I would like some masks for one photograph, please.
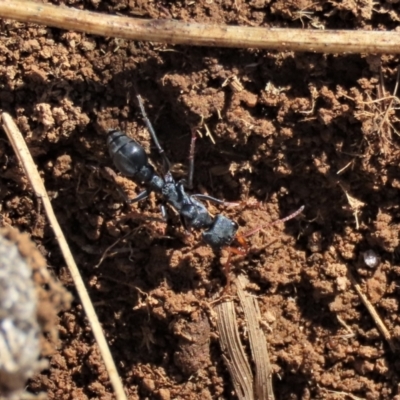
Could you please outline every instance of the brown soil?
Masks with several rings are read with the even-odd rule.
[[[398,56],[300,54],[250,50],[182,47],[98,37],[3,20],[0,41],[0,107],[14,116],[34,156],[97,311],[130,399],[235,399],[232,383],[224,365],[209,307],[210,298],[226,285],[220,257],[200,242],[198,232],[187,238],[174,211],[169,210],[169,224],[149,219],[160,217],[158,196],[131,206],[126,205],[104,166],[113,168],[106,146],[106,129],[120,127],[150,151],[153,164],[159,163],[136,104],[136,91],[142,95],[150,118],[179,178],[187,164],[191,128],[198,126],[204,137],[197,139],[195,191],[231,201],[242,201],[244,205],[233,209],[209,204],[210,213],[223,213],[238,222],[243,231],[287,215],[304,204],[303,216],[250,238],[250,254],[234,260],[232,274],[243,270],[254,284],[263,315],[274,371],[274,384],[276,399],[399,399],[400,363],[398,355],[390,350],[346,275],[350,269],[382,318],[394,340],[400,340],[399,293],[399,225],[400,153],[398,101],[390,98],[396,84]],[[317,29],[395,29],[400,19],[396,1],[352,2],[202,0],[182,2],[70,0],[53,2],[111,14],[231,24]],[[77,300],[70,311],[61,314],[59,325],[61,342],[58,353],[51,358],[51,367],[30,383],[30,391],[46,391],[50,399],[112,399],[112,389],[81,306]],[[56,275],[73,294],[73,284],[39,202],[31,191],[4,134],[0,144],[2,221],[30,233]],[[371,248],[380,256],[380,264],[372,270],[363,263],[363,252]],[[118,178],[120,187],[131,197],[142,188],[128,179]],[[244,90],[222,83],[236,75]],[[107,248],[126,234],[130,235],[113,246],[100,266],[99,261]],[[208,137],[202,121],[206,124],[216,144]],[[263,203],[258,208],[250,205],[255,200]]]

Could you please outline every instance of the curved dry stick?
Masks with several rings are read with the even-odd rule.
[[[0,17],[13,19],[23,22],[42,24],[67,30],[79,31],[91,34],[136,40],[202,46],[270,49],[275,49],[281,51],[304,51],[326,53],[389,53],[396,54],[400,53],[400,32],[370,31],[348,31],[289,29],[273,29],[258,27],[231,26],[204,24],[172,20],[148,20],[96,13],[87,11],[24,0],[0,0]]]
[[[15,123],[8,113],[3,112],[1,116],[3,127],[24,170],[37,197],[42,200],[46,214],[50,223],[74,282],[77,291],[101,353],[104,362],[109,375],[110,381],[114,389],[117,400],[127,400],[122,383],[119,377],[115,364],[92,303],[86,289],[78,268],[74,260],[67,242],[55,215],[49,198],[43,182],[41,178],[23,137]]]

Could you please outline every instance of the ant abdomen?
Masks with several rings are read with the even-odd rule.
[[[107,143],[110,155],[115,165],[122,174],[128,177],[135,177],[144,167],[148,166],[148,162],[147,155],[142,146],[122,132],[117,130],[109,130],[109,136],[107,139]]]

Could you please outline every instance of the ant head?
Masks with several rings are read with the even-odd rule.
[[[220,214],[215,217],[212,226],[208,230],[203,232],[202,236],[204,241],[209,245],[215,249],[220,249],[226,246],[229,246],[235,238],[238,229],[238,225],[233,221],[226,217]]]

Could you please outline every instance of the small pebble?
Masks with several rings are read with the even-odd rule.
[[[171,396],[170,397],[170,392],[169,390],[164,388],[165,389],[160,389],[159,392],[159,396],[160,400],[170,400]]]
[[[152,393],[155,389],[155,384],[154,380],[148,378],[144,378],[143,381],[143,386],[145,390]]]
[[[370,268],[375,268],[379,265],[380,261],[380,257],[372,250],[368,250],[363,253],[364,263]]]

